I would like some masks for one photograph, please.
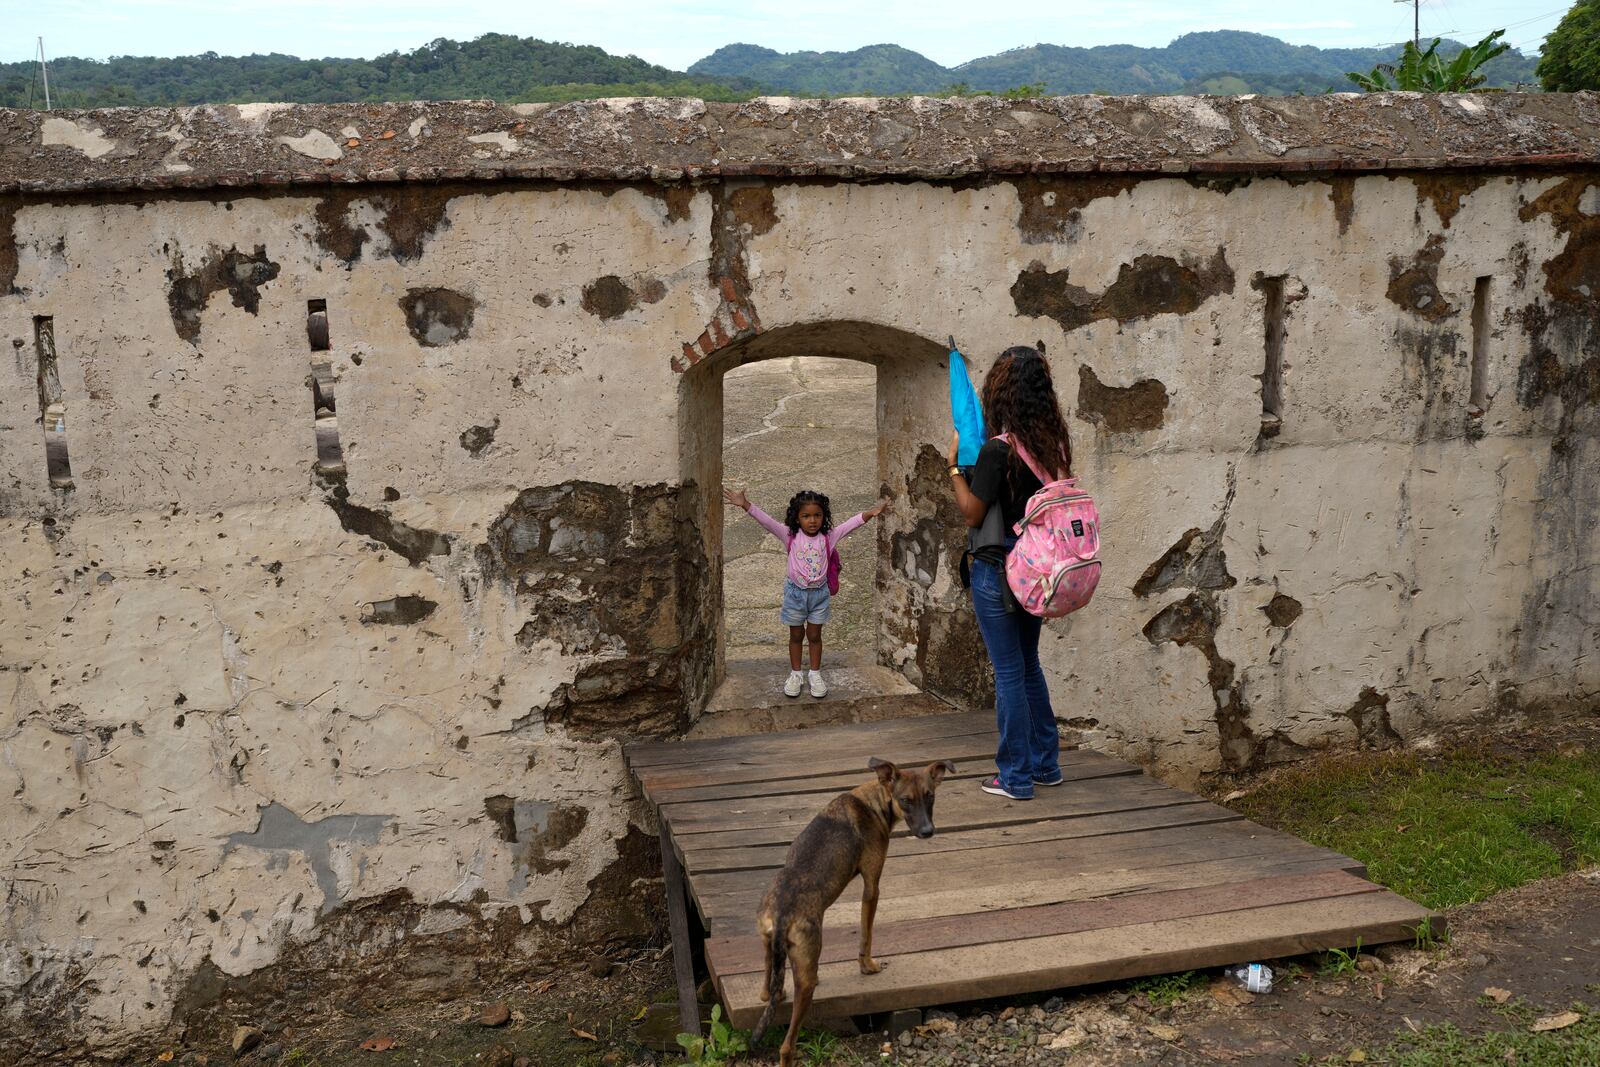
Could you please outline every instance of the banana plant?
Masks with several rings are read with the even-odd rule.
[[[1447,63],[1437,51],[1442,39],[1434,38],[1427,50],[1419,50],[1414,42],[1406,42],[1398,64],[1377,64],[1370,73],[1349,72],[1347,77],[1365,91],[1463,92],[1475,88],[1487,79],[1479,70],[1484,64],[1509,50],[1509,44],[1496,42],[1506,33],[1503,29],[1494,31],[1474,45],[1463,49]]]

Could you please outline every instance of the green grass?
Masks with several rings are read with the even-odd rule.
[[[1358,939],[1355,948],[1349,952],[1336,948],[1330,949],[1323,954],[1323,961],[1319,971],[1320,977],[1329,978],[1358,973],[1357,961],[1360,954],[1360,940]]]
[[[1591,1013],[1567,1029],[1534,1034],[1525,1029],[1470,1035],[1448,1025],[1426,1027],[1397,1041],[1372,1059],[1389,1067],[1503,1067],[1508,1063],[1532,1067],[1589,1067],[1600,1062],[1600,1014]]]
[[[840,1043],[839,1038],[833,1033],[823,1030],[802,1030],[796,1044],[796,1049],[800,1056],[801,1062],[808,1067],[824,1067],[832,1061]]]
[[[1463,748],[1430,758],[1415,752],[1377,753],[1318,761],[1274,777],[1234,805],[1246,816],[1366,862],[1371,878],[1429,907],[1440,908],[1480,900],[1492,894],[1600,860],[1600,752],[1528,757],[1493,752],[1486,747]]]
[[[1142,978],[1133,981],[1129,988],[1136,993],[1142,993],[1153,1005],[1169,1005],[1177,1003],[1185,998],[1200,984],[1201,978],[1199,972],[1191,970],[1186,972]]]

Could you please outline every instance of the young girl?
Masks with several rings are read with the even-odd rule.
[[[789,503],[784,523],[779,523],[749,501],[744,491],[724,489],[725,500],[745,511],[786,546],[787,570],[780,621],[789,627],[790,674],[784,686],[785,696],[797,698],[807,678],[801,662],[802,642],[809,641],[810,691],[814,698],[824,697],[828,690],[820,672],[822,651],[821,628],[831,618],[831,597],[827,582],[829,555],[846,536],[889,509],[884,502],[834,527],[828,497],[808,489],[795,494]]]

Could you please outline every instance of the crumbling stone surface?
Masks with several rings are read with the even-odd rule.
[[[1108,432],[1125,433],[1157,429],[1162,425],[1168,404],[1168,396],[1164,383],[1154,379],[1142,379],[1126,387],[1109,386],[1101,382],[1089,366],[1080,364],[1078,398],[1076,416],[1092,424],[1103,426]]]
[[[1116,280],[1099,295],[1068,281],[1069,271],[1052,272],[1037,262],[1020,273],[1010,291],[1018,314],[1052,318],[1069,331],[1105,318],[1125,323],[1161,314],[1190,314],[1211,297],[1232,293],[1235,279],[1222,248],[1206,260],[1186,256],[1182,262],[1169,256],[1141,255],[1120,267]]]
[[[469,336],[478,302],[470,295],[441,287],[411,288],[399,302],[405,314],[409,332],[424,347],[441,347],[453,344]]]
[[[686,728],[707,644],[714,639],[710,620],[692,611],[692,589],[706,559],[695,526],[683,516],[688,503],[679,489],[667,486],[625,488],[580,482],[523,491],[491,526],[486,542],[478,550],[478,563],[486,579],[509,587],[528,620],[518,631],[518,641],[525,649],[554,643],[564,656],[581,658],[575,679],[558,687],[543,708],[529,711],[582,737],[666,735]]]
[[[1382,170],[1408,166],[1566,165],[1600,158],[1600,99],[1594,94],[1344,94],[1282,99],[1075,96],[1034,100],[924,98],[827,101],[777,98],[725,105],[692,99],[638,99],[507,105],[479,101],[342,105],[258,104],[86,111],[0,110],[0,192],[270,186],[467,179],[664,180],[740,175],[951,178],[990,173],[1196,173]],[[1060,231],[1053,222],[1033,232]]]
[[[280,265],[267,259],[265,247],[258,245],[252,254],[246,254],[233,247],[225,252],[211,248],[199,265],[186,270],[181,252],[176,252],[169,272],[168,302],[174,328],[180,337],[194,345],[199,340],[201,315],[211,295],[224,289],[228,292],[234,305],[254,315],[259,313],[261,287],[279,276]]]

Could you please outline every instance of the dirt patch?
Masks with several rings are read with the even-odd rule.
[[[1407,175],[1415,186],[1419,208],[1423,201],[1430,201],[1433,205],[1442,227],[1449,228],[1453,219],[1460,209],[1465,198],[1489,181],[1488,175],[1433,172],[1425,172]]]
[[[1386,291],[1387,298],[1396,305],[1431,322],[1438,322],[1455,314],[1457,310],[1445,297],[1437,285],[1437,271],[1444,252],[1443,236],[1435,234],[1429,236],[1423,248],[1417,252],[1409,263],[1398,257],[1390,257],[1390,281]]]
[[[603,320],[615,319],[637,306],[637,300],[631,289],[616,275],[608,275],[596,279],[583,288],[581,306],[586,312]]]
[[[770,232],[780,220],[776,210],[773,188],[764,184],[757,186],[748,186],[735,189],[728,195],[728,205],[735,220],[747,236],[761,235]]]
[[[1219,654],[1215,636],[1222,619],[1222,608],[1212,589],[1202,588],[1167,606],[1148,620],[1141,632],[1154,647],[1167,642],[1196,649],[1205,657],[1210,691],[1216,707],[1215,716],[1223,767],[1226,771],[1235,772],[1257,767],[1266,756],[1266,742],[1255,734],[1249,722],[1250,712],[1234,662]],[[1206,548],[1199,531],[1190,531],[1144,574],[1134,588],[1136,592],[1141,585],[1149,591],[1198,582],[1232,581],[1218,547],[1213,554]]]
[[[260,287],[277,278],[280,272],[280,265],[269,260],[264,245],[257,245],[251,254],[242,253],[235,246],[223,252],[213,247],[193,272],[186,271],[181,251],[173,254],[173,265],[167,272],[169,313],[178,336],[194,345],[198,345],[201,327],[201,316],[211,295],[226,289],[234,306],[259,315]]]
[[[1232,588],[1237,580],[1229,573],[1225,553],[1221,544],[1223,528],[1220,521],[1207,531],[1191,527],[1164,554],[1146,569],[1131,588],[1135,596],[1142,598],[1176,588],[1211,590]]]
[[[15,281],[19,266],[19,254],[15,236],[15,219],[19,204],[14,198],[0,197],[0,295],[16,294]]]
[[[659,185],[651,183],[640,187],[645,194],[661,202],[665,209],[666,221],[670,223],[687,220],[691,214],[692,204],[696,191],[692,185]]]
[[[1586,214],[1582,209],[1583,203],[1600,181],[1592,177],[1567,178],[1519,209],[1519,220],[1526,222],[1547,214],[1557,231],[1567,236],[1567,243],[1557,255],[1545,263],[1545,289],[1552,298],[1564,304],[1586,306],[1592,310],[1600,300],[1600,213]]]
[[[453,344],[469,336],[478,303],[471,296],[446,288],[412,288],[398,303],[405,315],[409,332],[423,347],[441,347]]]
[[[1351,176],[1338,176],[1327,179],[1329,197],[1333,207],[1339,235],[1343,237],[1353,222],[1355,210],[1354,189],[1356,179]]]
[[[337,514],[342,528],[348,532],[367,537],[398,553],[415,567],[431,556],[451,554],[451,544],[449,537],[433,531],[413,527],[392,518],[387,512],[351,503],[344,473],[332,474],[323,471],[321,475],[326,493],[324,500]]]
[[[666,285],[657,279],[645,279],[628,282],[615,275],[608,275],[595,279],[582,289],[581,308],[604,321],[615,319],[638,307],[640,303],[654,304],[666,295]]]
[[[457,192],[434,185],[419,183],[395,186],[380,192],[359,189],[334,191],[322,197],[315,212],[317,227],[315,239],[319,246],[348,265],[358,260],[371,236],[365,226],[351,224],[348,217],[351,206],[358,201],[366,201],[383,214],[376,227],[389,239],[388,255],[397,262],[408,263],[420,259],[428,240],[443,228],[448,228],[447,208]]]
[[[415,624],[432,615],[437,608],[437,602],[424,597],[413,595],[400,595],[387,600],[372,602],[363,611],[361,621],[366,624],[403,625]]]
[[[1019,202],[1018,227],[1024,242],[1032,244],[1075,241],[1081,235],[1081,214],[1084,207],[1098,199],[1118,196],[1135,188],[1142,179],[1132,176],[1094,176],[1079,178],[1027,177],[1013,180]]]
[[[478,456],[493,443],[500,423],[497,417],[491,424],[471,426],[459,436],[459,445],[473,456]]]
[[[1269,603],[1261,608],[1272,625],[1282,628],[1288,628],[1299,618],[1303,611],[1302,605],[1297,599],[1278,592]]]
[[[1202,260],[1187,256],[1177,259],[1168,256],[1142,255],[1120,268],[1117,279],[1098,296],[1069,282],[1069,271],[1052,272],[1037,262],[1022,270],[1010,291],[1018,314],[1055,319],[1067,331],[1104,318],[1126,323],[1163,314],[1190,314],[1213,296],[1233,293],[1236,275],[1226,261],[1225,250],[1220,248],[1212,257]]]
[[[1365,749],[1385,749],[1401,744],[1403,740],[1392,726],[1388,710],[1390,697],[1369,686],[1362,689],[1356,702],[1344,714],[1356,727],[1358,745]]]
[[[1139,432],[1160,428],[1163,424],[1169,396],[1164,383],[1155,379],[1142,379],[1127,387],[1105,386],[1087,365],[1079,365],[1079,390],[1076,411],[1077,417],[1115,433]]]

